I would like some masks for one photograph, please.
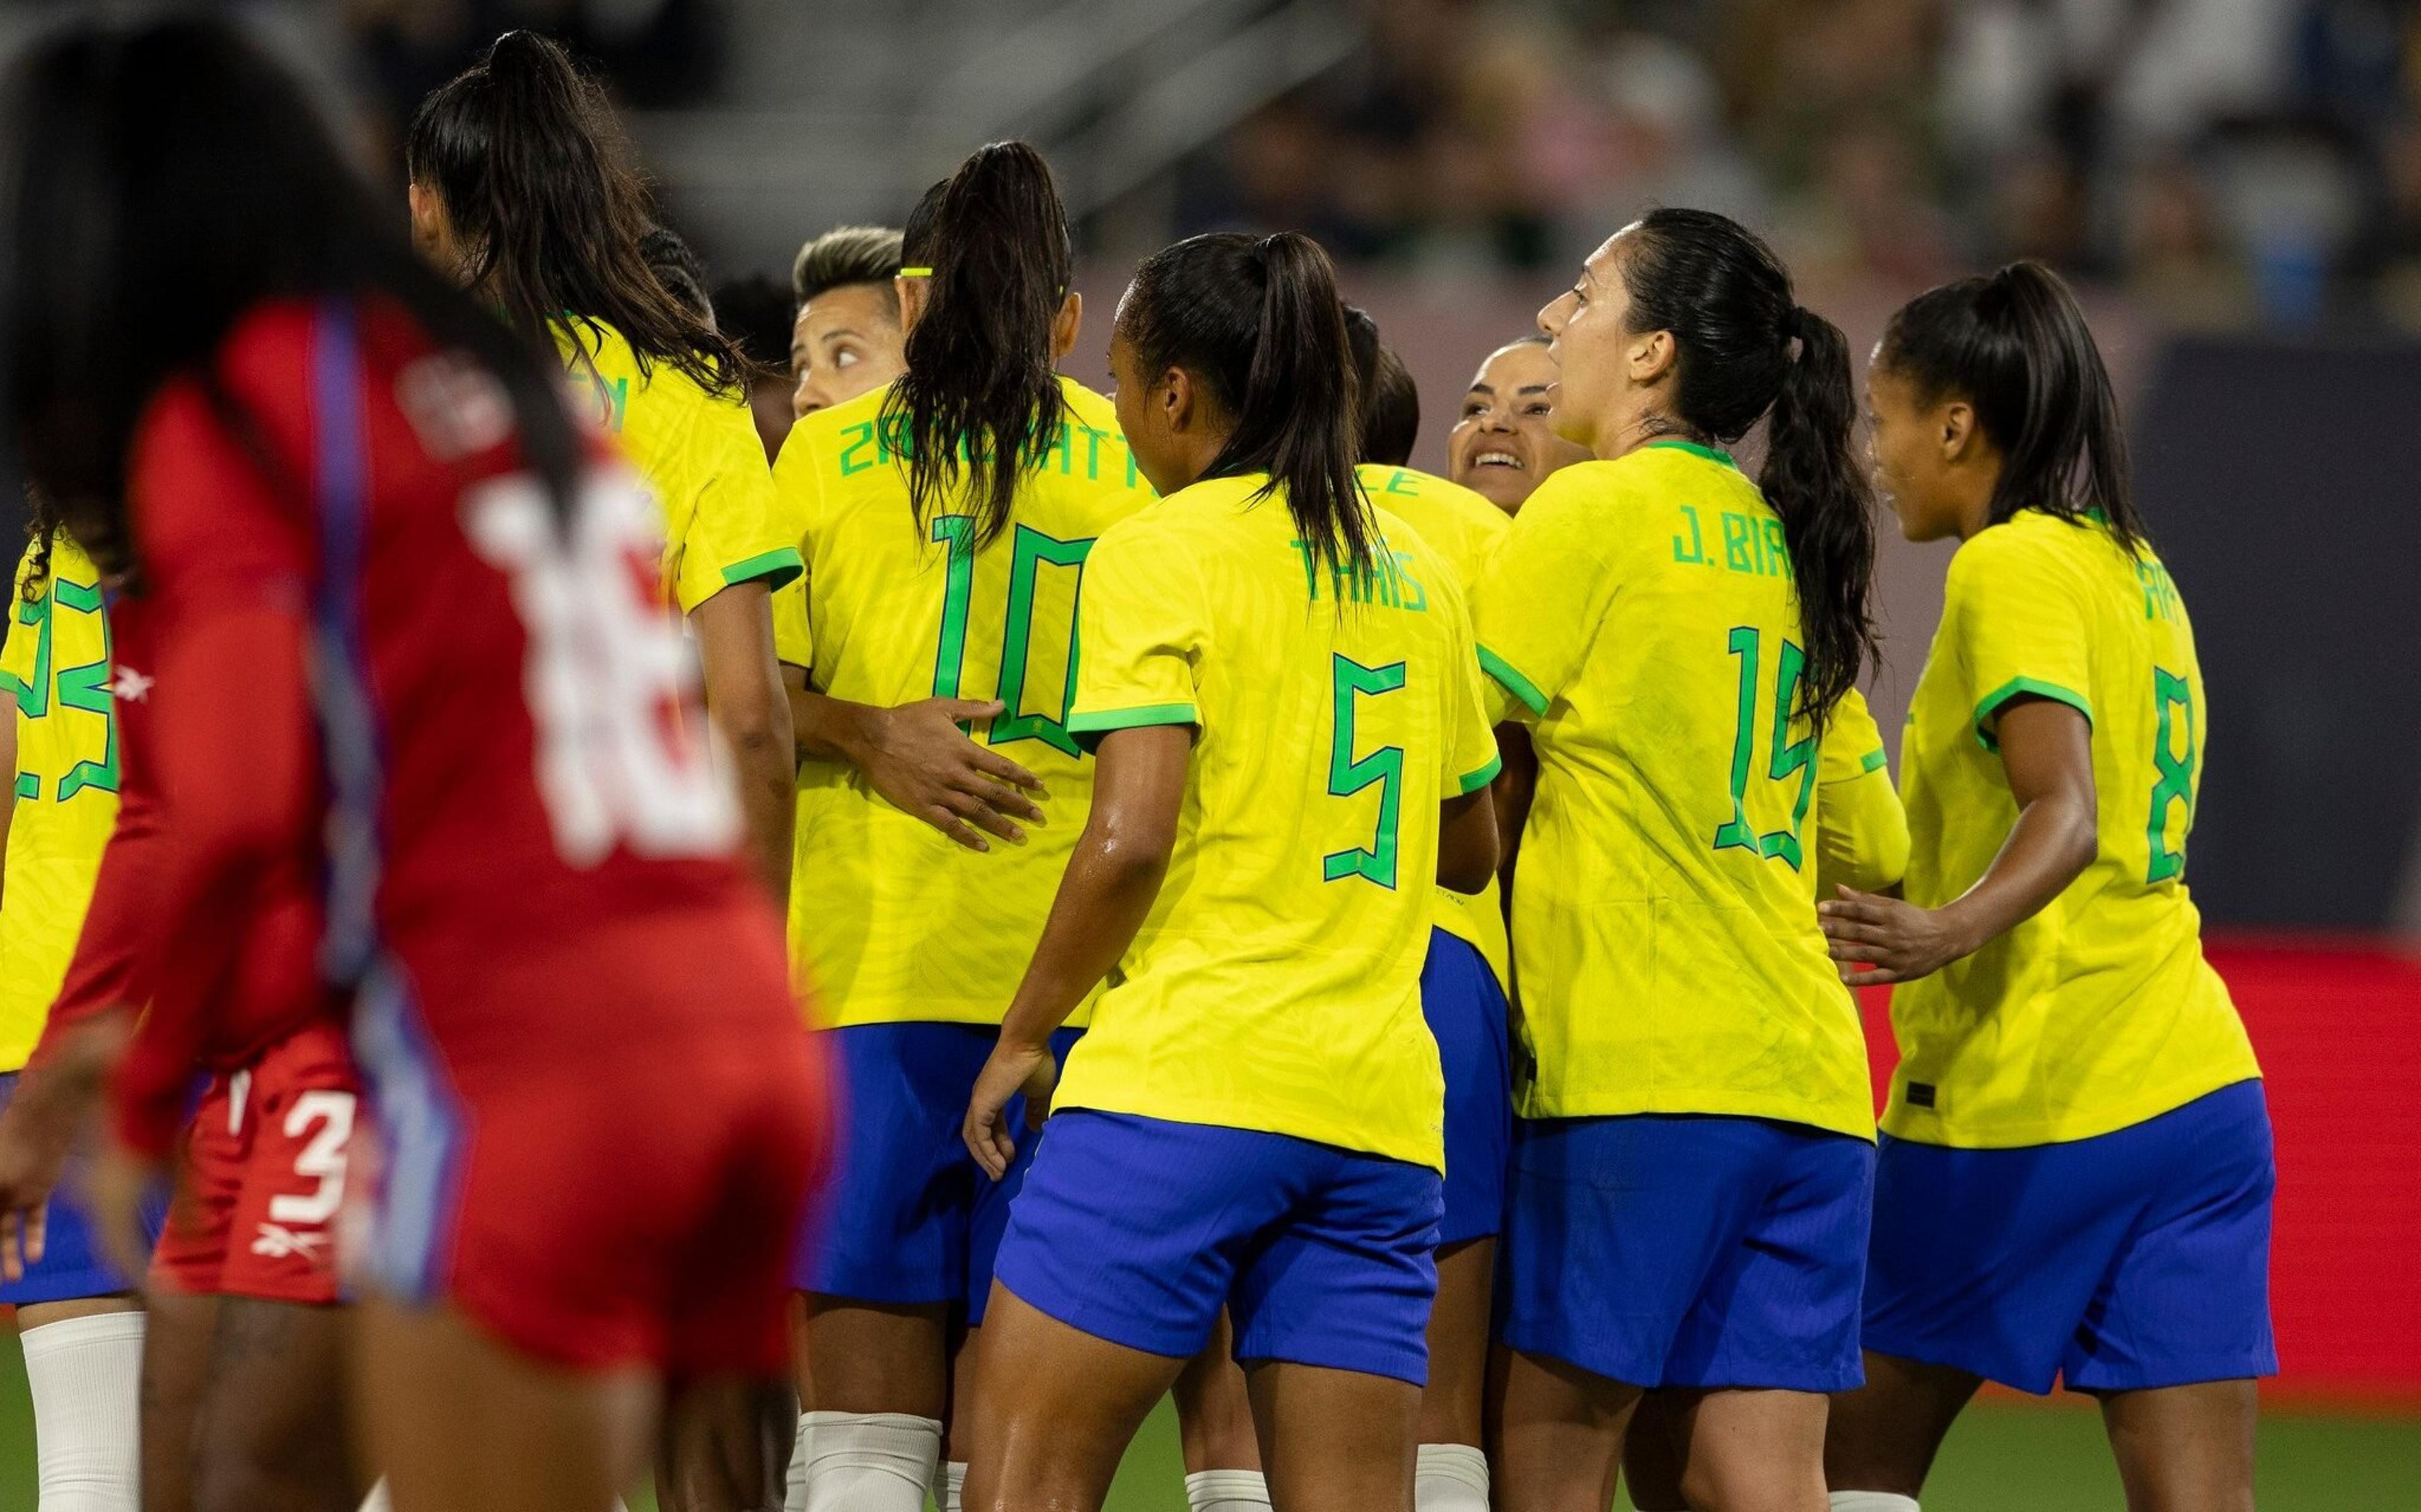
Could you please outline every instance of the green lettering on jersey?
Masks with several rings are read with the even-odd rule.
[[[1306,590],[1311,602],[1317,603],[1319,600],[1319,586],[1315,554],[1310,542],[1298,538],[1290,542],[1302,560],[1306,579]]]
[[[1778,520],[1763,521],[1763,533],[1770,575],[1790,578],[1793,574],[1792,563],[1783,527]]]
[[[1721,515],[1725,541],[1726,564],[1730,570],[1753,573],[1756,569],[1751,554],[1752,523],[1745,516],[1727,511]]]
[[[1419,475],[1409,469],[1398,468],[1392,473],[1383,486],[1382,492],[1417,497],[1421,493]]]
[[[1426,612],[1428,602],[1425,589],[1413,571],[1414,559],[1409,553],[1393,553],[1393,561],[1405,587],[1403,607],[1412,612]]]
[[[1082,429],[1087,440],[1086,465],[1086,476],[1088,481],[1099,481],[1101,443],[1112,434],[1079,421],[1078,429]]]
[[[870,422],[860,422],[843,428],[843,435],[851,438],[841,450],[837,460],[839,475],[845,477],[877,465],[872,461],[860,460],[860,454],[875,440],[875,425]]]
[[[1681,564],[1695,564],[1707,562],[1698,514],[1693,506],[1681,505],[1679,510],[1689,532],[1686,549],[1682,536],[1677,534],[1672,538],[1674,560]]]
[[[960,698],[974,569],[974,520],[968,515],[948,515],[936,518],[930,526],[930,539],[946,545],[946,564],[944,606],[937,649],[933,688],[935,698]]]

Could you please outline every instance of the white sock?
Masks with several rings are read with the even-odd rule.
[[[942,1463],[930,1488],[933,1504],[938,1512],[962,1512],[963,1489],[969,1467],[967,1462],[952,1460]]]
[[[33,1328],[20,1335],[35,1415],[38,1466],[38,1504],[43,1512],[137,1512],[139,1387],[146,1318],[138,1310],[75,1317]]]
[[[821,1411],[802,1414],[786,1504],[789,1512],[921,1512],[942,1460],[943,1425],[937,1420],[898,1413],[859,1414]]]
[[[1234,1470],[1197,1471],[1185,1476],[1185,1491],[1190,1512],[1245,1512],[1272,1506],[1265,1475],[1260,1471]]]
[[[1919,1512],[1919,1504],[1915,1499],[1893,1493],[1860,1490],[1830,1492],[1830,1512]]]
[[[1483,1451],[1474,1446],[1447,1443],[1422,1443],[1417,1448],[1414,1503],[1415,1512],[1488,1512],[1490,1502],[1490,1472]]]

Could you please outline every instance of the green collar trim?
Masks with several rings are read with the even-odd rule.
[[[1739,464],[1727,451],[1679,439],[1662,439],[1648,443],[1642,449],[1667,447],[1679,449],[1737,470]]]

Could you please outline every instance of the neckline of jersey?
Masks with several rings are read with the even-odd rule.
[[[1663,447],[1679,449],[1731,468],[1738,471],[1738,462],[1727,451],[1681,439],[1667,438],[1648,442],[1641,450]]]

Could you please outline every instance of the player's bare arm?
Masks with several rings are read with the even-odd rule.
[[[891,709],[833,697],[808,687],[805,670],[786,664],[784,670],[800,756],[844,761],[856,769],[882,798],[977,852],[991,850],[987,835],[1016,845],[1026,838],[1019,821],[1039,825],[1046,820],[1039,803],[1050,795],[1031,772],[976,741],[967,733],[970,725],[1003,712],[1000,701],[933,697]]]
[[[709,715],[731,750],[739,793],[759,874],[777,900],[787,903],[792,860],[791,838],[795,813],[790,709],[775,662],[769,590],[762,581],[730,585],[700,604],[691,616],[700,649]]]
[[[1028,1094],[1029,1117],[1039,1118],[1056,1072],[1048,1038],[1120,959],[1150,912],[1175,846],[1192,750],[1192,725],[1143,725],[1108,732],[1099,746],[1092,812],[1065,875],[1039,945],[1002,1026],[999,1041],[974,1089],[963,1130],[969,1149],[995,1180],[1005,1174],[1017,1147],[1003,1114],[1021,1089]]]
[[[2010,703],[1998,714],[1996,738],[2019,817],[1992,865],[1969,891],[1936,910],[1842,886],[1839,896],[1819,905],[1820,921],[1845,982],[1856,987],[1914,980],[1976,951],[2040,911],[2091,865],[2099,850],[2090,724],[2078,709],[2054,700],[2029,698]]]

